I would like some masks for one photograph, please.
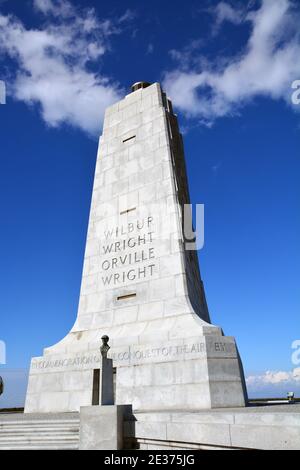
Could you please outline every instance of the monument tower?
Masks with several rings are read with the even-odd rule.
[[[103,131],[99,144],[85,254],[78,313],[75,324],[69,334],[59,343],[44,350],[43,357],[32,358],[25,412],[55,412],[78,411],[80,407],[94,404],[95,380],[101,361],[99,348],[103,334],[110,337],[110,356],[115,368],[116,404],[132,404],[134,410],[191,410],[245,406],[246,396],[243,372],[234,338],[224,336],[221,328],[211,324],[198,264],[197,252],[189,249],[184,236],[184,205],[190,203],[182,140],[171,103],[159,85],[140,82],[132,86],[132,93],[106,110]]]

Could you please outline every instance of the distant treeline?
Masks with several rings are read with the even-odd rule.
[[[253,399],[249,398],[249,402],[252,403],[264,402],[279,401],[284,401],[288,402],[288,399],[286,397],[280,398],[280,397],[278,398],[259,398]],[[296,402],[300,402],[300,398],[294,398],[293,401]]]
[[[0,413],[22,413],[24,412],[24,408],[3,408],[5,409],[0,409]]]

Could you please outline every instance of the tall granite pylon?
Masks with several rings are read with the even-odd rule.
[[[103,131],[100,141],[94,183],[77,320],[70,333],[59,343],[44,350],[43,357],[32,358],[25,412],[52,412],[75,411],[92,404],[95,393],[95,379],[101,363],[99,348],[103,334],[110,337],[110,355],[116,369],[116,404],[132,404],[134,410],[195,410],[222,407],[245,407],[246,391],[243,372],[234,338],[224,336],[220,328],[211,324],[198,264],[197,252],[188,249],[184,235],[184,205],[190,203],[182,140],[171,103],[159,85],[140,82],[132,86],[132,93],[106,110]]]

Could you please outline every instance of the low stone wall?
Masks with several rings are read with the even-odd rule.
[[[124,434],[125,440],[124,444],[126,448],[146,450],[206,450],[247,449],[252,450],[256,449],[265,450],[300,450],[300,405],[283,405],[281,406],[253,407],[241,409],[222,409],[199,412],[177,412],[173,413],[161,412],[135,413],[133,420],[124,422]]]

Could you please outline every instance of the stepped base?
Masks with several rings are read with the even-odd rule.
[[[252,406],[245,408],[221,409],[197,411],[158,411],[138,412],[125,417],[123,432],[123,449],[158,450],[166,451],[171,450],[233,450],[246,449],[269,450],[300,450],[300,404],[286,405]],[[0,414],[0,450],[79,450],[80,417],[79,413],[64,413],[60,414],[8,415]],[[105,418],[99,416],[99,423],[94,423],[98,426],[106,426]],[[109,450],[105,445],[103,449]]]
[[[0,414],[0,450],[78,450],[79,444],[79,413],[49,414],[17,414]]]

